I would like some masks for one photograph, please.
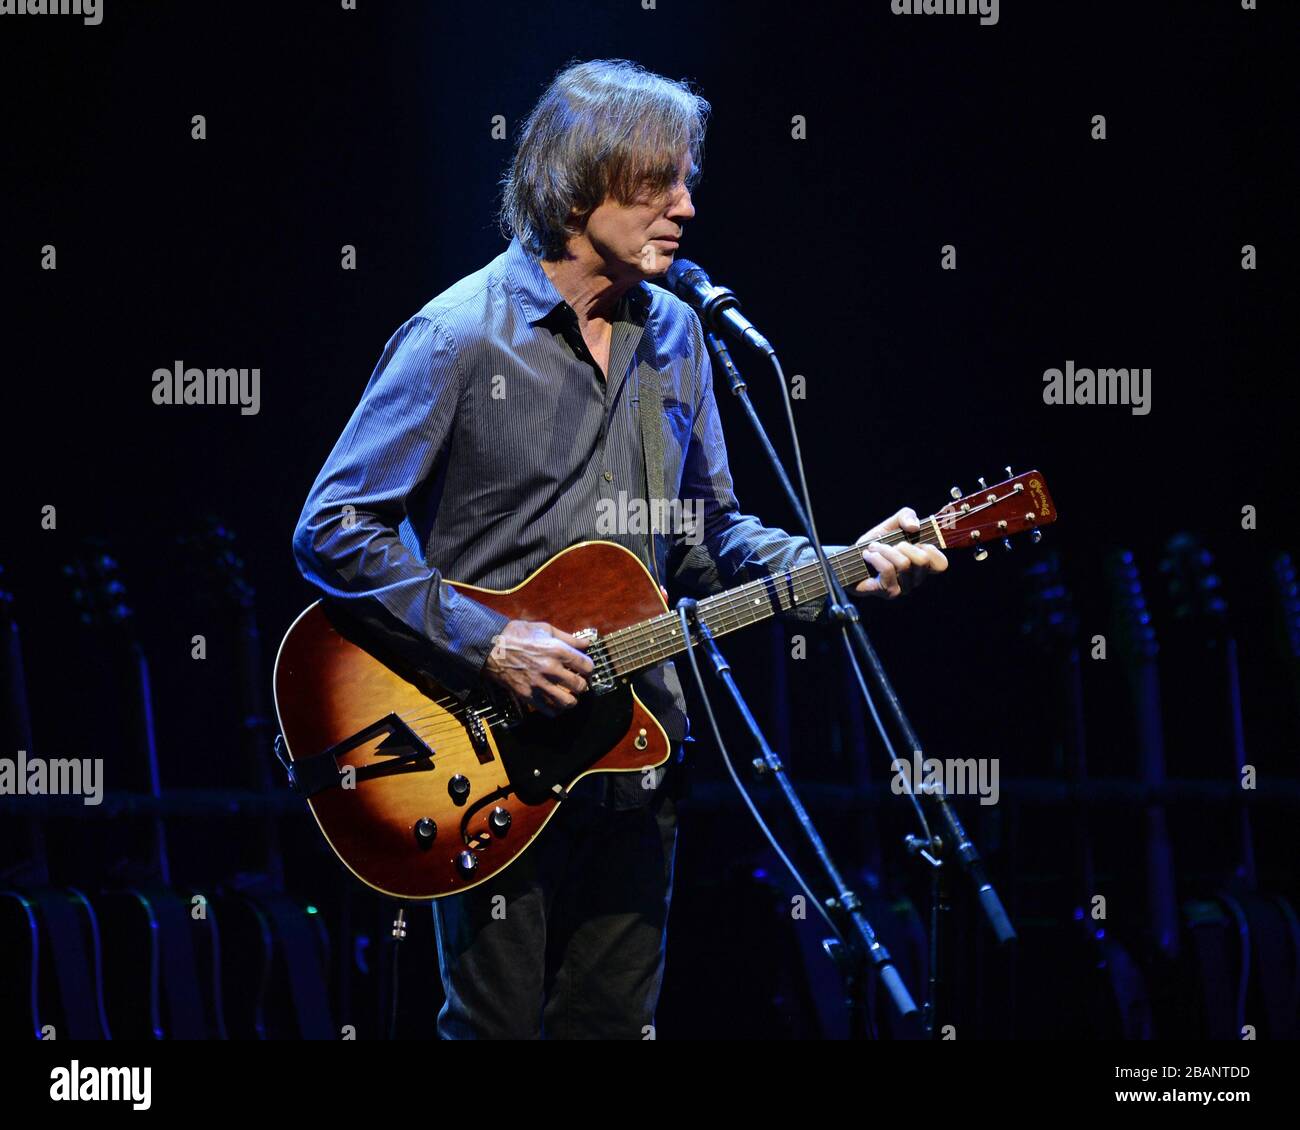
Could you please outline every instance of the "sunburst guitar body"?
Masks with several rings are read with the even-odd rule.
[[[282,642],[274,673],[276,707],[294,778],[332,849],[356,876],[376,890],[405,899],[435,898],[475,886],[502,871],[538,836],[566,794],[581,777],[598,770],[641,774],[665,762],[672,751],[665,731],[624,678],[610,678],[557,718],[520,710],[505,696],[485,691],[460,702],[441,686],[393,659],[382,660],[343,618],[318,601],[301,614]],[[635,555],[613,542],[586,542],[558,554],[515,588],[501,592],[448,581],[459,591],[514,620],[545,621],[569,631],[593,633],[599,668],[601,637],[668,612],[659,587]]]

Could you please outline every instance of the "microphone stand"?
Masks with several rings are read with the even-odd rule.
[[[705,329],[706,340],[752,426],[796,516],[817,554],[827,585],[828,617],[841,628],[849,658],[857,673],[862,692],[893,761],[898,760],[862,677],[852,645],[856,644],[909,749],[920,757],[923,747],[854,608],[831,567],[806,511],[749,397],[747,384],[722,340],[711,330]],[[925,835],[920,838],[909,836],[905,842],[909,853],[924,862],[931,870],[932,927],[930,996],[926,1008],[926,1035],[933,1035],[941,955],[936,927],[947,919],[947,890],[941,878],[946,845],[954,849],[953,855],[967,876],[983,914],[1000,946],[1014,941],[1017,935],[986,873],[977,849],[940,788],[914,789],[928,799],[949,839],[932,830],[913,794],[912,799]],[[771,345],[754,347],[770,359],[780,377],[780,368]]]
[[[852,923],[859,945],[849,945],[847,939],[827,939],[822,946],[833,959],[844,982],[846,998],[850,1004],[851,1029],[858,1038],[870,1024],[864,959],[871,961],[899,1018],[907,1025],[915,1025],[919,1012],[890,955],[865,916],[860,899],[845,884],[813,822],[792,785],[782,761],[767,742],[707,624],[699,617],[697,602],[689,597],[677,601],[678,613],[694,625],[696,642],[707,652],[719,681],[726,687],[762,756],[753,763],[758,772],[775,780],[796,821],[806,837],[836,895],[828,905],[845,913]],[[699,671],[693,646],[686,649],[698,681]],[[704,683],[699,679],[702,696]]]

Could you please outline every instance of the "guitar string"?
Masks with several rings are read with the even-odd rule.
[[[711,598],[718,603],[707,607],[707,620],[717,633],[726,633],[765,617],[752,618],[751,592],[770,592],[773,582],[783,582],[779,590],[791,592],[791,606],[802,604],[824,593],[823,579],[818,562],[812,562],[786,572],[757,580]],[[664,659],[685,649],[676,639],[657,640],[653,634],[657,624],[677,620],[670,611],[602,637],[599,642],[605,646],[605,657],[615,676],[636,672],[659,661],[658,651]],[[464,727],[459,718],[474,709],[451,699],[433,700],[444,709],[444,713],[400,718],[408,724],[431,719],[443,720],[449,714],[454,721],[447,725],[422,728],[421,733],[456,732]],[[854,546],[831,556],[841,583],[854,584],[858,579],[839,566],[866,565]],[[909,536],[903,531],[892,531],[872,541],[895,545]],[[477,716],[489,725],[506,719],[495,709],[480,709]],[[922,529],[912,543],[935,544],[933,531]]]
[[[791,589],[804,589],[807,593],[800,593],[797,599],[802,602],[810,598],[818,584],[808,585],[809,580],[816,582],[824,579],[818,563],[810,562],[782,573],[762,577],[700,602],[706,608],[710,620],[727,616],[753,606],[752,596],[761,595],[776,587],[780,591]],[[637,647],[624,648],[623,638],[644,631],[663,621],[678,621],[676,613],[668,611],[639,624],[616,630],[601,638],[612,642],[630,658],[636,658]],[[845,566],[841,583],[848,577],[849,565],[865,569],[866,565],[856,547],[849,547],[839,553],[830,555],[830,560],[836,567],[837,576],[841,571],[840,566]],[[903,538],[892,538],[887,544],[895,544]],[[918,535],[917,541],[925,543],[925,537]]]
[[[701,612],[712,628],[725,632],[768,618],[766,614],[753,616],[753,609],[768,607],[774,587],[780,612],[825,594],[819,562],[811,562],[783,573],[761,578],[701,602]],[[666,612],[640,624],[617,630],[601,638],[617,653],[620,664],[630,661],[641,667],[649,664],[644,662],[659,651],[664,659],[685,649],[674,632],[664,641],[654,636],[660,627],[679,620],[674,612]],[[855,584],[860,578],[851,571],[859,568],[865,575],[866,565],[856,545],[829,556],[841,584]],[[933,534],[926,530],[918,534],[914,541],[901,531],[894,531],[878,540],[890,545],[906,539],[913,544],[934,544]],[[791,605],[782,603],[780,598],[791,592]],[[663,651],[666,643],[671,650]]]
[[[716,632],[725,633],[767,617],[747,617],[757,605],[751,599],[751,594],[769,593],[776,583],[781,594],[791,592],[791,606],[797,606],[825,593],[819,562],[812,562],[783,573],[759,579],[712,598],[707,609],[708,622]],[[677,619],[672,612],[666,612],[641,623],[614,631],[600,638],[611,673],[617,676],[634,673],[682,651],[685,646],[674,636],[661,640],[654,635],[657,626]],[[443,729],[454,732],[464,726],[460,719],[475,709],[451,698],[443,698],[432,703],[443,708],[444,713],[399,718],[407,724],[450,716],[454,721]],[[940,514],[924,520],[915,538],[900,530],[891,531],[871,540],[892,546],[906,540],[914,544],[935,544],[934,526]],[[854,584],[859,579],[848,573],[848,566],[865,565],[860,553],[854,553],[864,542],[829,556],[841,583]],[[964,519],[1005,501],[1020,492],[1015,491],[1001,498],[987,501],[959,514]],[[505,720],[507,716],[493,708],[476,710],[478,716],[487,726]],[[429,733],[439,729],[437,722],[424,730]],[[840,565],[846,565],[845,575],[840,575]],[[781,612],[786,609],[777,596]]]
[[[788,577],[791,584],[781,586],[782,591],[792,590],[791,606],[802,604],[824,593],[820,569],[815,562],[769,578],[763,578],[715,597],[719,604],[708,609],[707,619],[713,629],[720,635],[757,621],[748,615],[754,606],[749,598],[749,590],[762,591],[770,590],[772,581],[781,581]],[[664,652],[664,659],[685,649],[674,640],[658,641],[652,634],[649,639],[634,642],[616,641],[613,637],[634,631],[643,635],[661,621],[677,621],[673,613],[663,613],[649,620],[600,638],[611,675],[617,676],[653,665],[655,652],[663,650],[665,643],[671,644],[671,650]],[[439,732],[456,732],[464,727],[459,718],[473,709],[450,699],[432,700],[443,709],[443,713],[399,718],[409,725],[421,721],[436,720],[432,726],[421,728],[418,732],[423,736]],[[836,565],[864,563],[850,548],[830,557]],[[495,709],[478,710],[478,717],[489,725],[506,719]],[[902,531],[894,531],[878,540],[893,544],[902,539]],[[836,567],[841,583],[854,583],[856,578]],[[915,541],[933,545],[933,538],[921,533]],[[443,721],[449,714],[453,720],[449,725]]]
[[[773,582],[781,582],[788,576],[793,589],[814,577],[823,580],[819,562],[813,561],[787,572],[760,579],[706,600],[710,619],[718,612],[726,616],[736,612],[742,603],[747,605],[751,595],[772,587]],[[892,546],[904,540],[933,545],[937,539],[934,530],[940,519],[956,516],[964,520],[993,506],[1002,504],[1022,491],[1014,488],[1001,498],[995,497],[963,511],[943,511],[922,521],[915,539],[902,530],[891,531],[871,540]],[[621,642],[621,638],[632,633],[643,634],[657,622],[676,618],[672,612],[666,612],[648,621],[609,633],[601,639],[624,651],[624,658],[639,659],[638,650],[648,655],[656,647],[653,641],[628,650]],[[830,555],[830,560],[838,565],[847,559],[855,565],[865,565],[859,554],[851,552],[860,547],[856,545],[836,554]],[[994,528],[991,523],[980,523],[975,528]],[[858,578],[849,578],[847,583],[855,583]],[[800,603],[814,594],[797,599]]]
[[[612,644],[615,635],[630,630],[621,629],[616,632],[600,638],[598,642],[604,645],[607,666],[616,677],[624,673],[629,664],[650,665],[641,663],[660,646],[654,639],[630,645],[626,642]],[[728,606],[709,609],[708,620],[719,632],[726,632],[745,625],[744,620],[736,615],[741,609],[750,607],[747,592],[742,600],[722,602]],[[412,716],[398,715],[407,724],[451,715],[457,718],[473,709],[445,696],[442,700],[432,700],[435,705],[443,707],[443,714]],[[787,574],[776,575],[775,580],[789,575],[794,583],[790,587],[796,590],[809,587],[805,584],[811,575],[795,577],[795,573],[803,573],[806,567],[801,566]],[[671,613],[664,613],[632,628],[642,629],[661,620],[673,618]],[[794,604],[803,603],[812,598],[813,592],[810,588],[805,592],[795,592]],[[491,711],[481,710],[478,716],[485,721],[500,721],[502,716]],[[728,594],[717,594],[730,597],[750,586],[746,584]],[[760,580],[749,584],[766,587],[764,581]],[[831,556],[834,562],[848,553]]]
[[[774,583],[797,590],[809,580],[824,581],[819,563],[814,561],[784,573],[763,578],[706,600],[709,623],[713,625],[715,617],[735,615],[742,606],[753,607],[750,597],[771,589]],[[629,649],[621,638],[635,633],[643,636],[657,624],[677,619],[673,613],[667,612],[640,624],[617,630],[601,638],[621,653],[620,659],[630,659],[643,666],[641,661],[663,647],[652,638],[645,643],[635,642]],[[915,540],[900,529],[870,540],[892,545],[906,540],[925,544],[936,544],[934,525],[954,512],[948,511],[923,520]],[[1013,490],[1007,494],[957,513],[963,520],[1014,497],[1021,490]],[[839,565],[847,561],[855,567],[865,565],[859,554],[852,553],[859,545],[829,556],[839,576]],[[815,583],[811,592],[794,597],[793,603],[798,604],[825,593]],[[720,629],[725,632],[755,620],[740,620]],[[661,656],[666,658],[684,649],[674,641],[674,647]],[[840,576],[841,583],[857,583],[858,577]],[[994,528],[991,523],[982,523],[974,528]],[[787,577],[791,580],[788,586],[783,583]]]

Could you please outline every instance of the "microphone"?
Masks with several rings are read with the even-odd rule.
[[[730,289],[714,285],[702,268],[690,260],[676,257],[666,272],[667,288],[695,309],[706,327],[718,333],[731,334],[757,351],[768,356],[775,356],[775,350],[768,341],[740,311],[736,297]]]

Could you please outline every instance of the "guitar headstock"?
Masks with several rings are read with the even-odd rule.
[[[1107,563],[1107,574],[1113,597],[1114,629],[1123,653],[1131,660],[1152,660],[1158,654],[1159,646],[1137,566],[1131,551],[1123,550],[1112,554]]]
[[[1048,552],[1026,569],[1024,575],[1026,582],[1026,609],[1021,625],[1022,634],[1039,645],[1050,654],[1064,653],[1077,639],[1079,622],[1072,598],[1061,571],[1059,557],[1055,552]]]
[[[933,516],[940,529],[946,548],[974,548],[977,560],[983,560],[991,543],[1028,530],[1036,541],[1041,537],[1040,528],[1057,520],[1057,511],[1041,473],[1035,470],[1011,477],[1008,466],[1008,479],[988,487],[980,478],[980,491],[965,495],[956,487],[952,488],[953,500]]]
[[[134,614],[127,601],[125,588],[119,576],[117,561],[99,540],[88,540],[85,551],[72,562],[63,567],[63,573],[71,585],[72,596],[81,624],[98,629],[111,629],[130,637]]]
[[[1214,555],[1190,533],[1179,533],[1168,539],[1160,565],[1174,617],[1181,621],[1202,625],[1215,635],[1227,630],[1227,606],[1222,594],[1222,580],[1214,571]]]
[[[1293,559],[1289,553],[1280,552],[1272,560],[1272,591],[1274,607],[1277,614],[1284,654],[1293,659],[1300,659],[1300,588],[1297,583],[1297,575]]]
[[[177,539],[179,547],[188,555],[187,570],[205,582],[202,591],[214,595],[217,604],[244,609],[251,607],[255,594],[245,575],[245,566],[234,531],[218,518],[208,514],[196,532],[183,535]]]

